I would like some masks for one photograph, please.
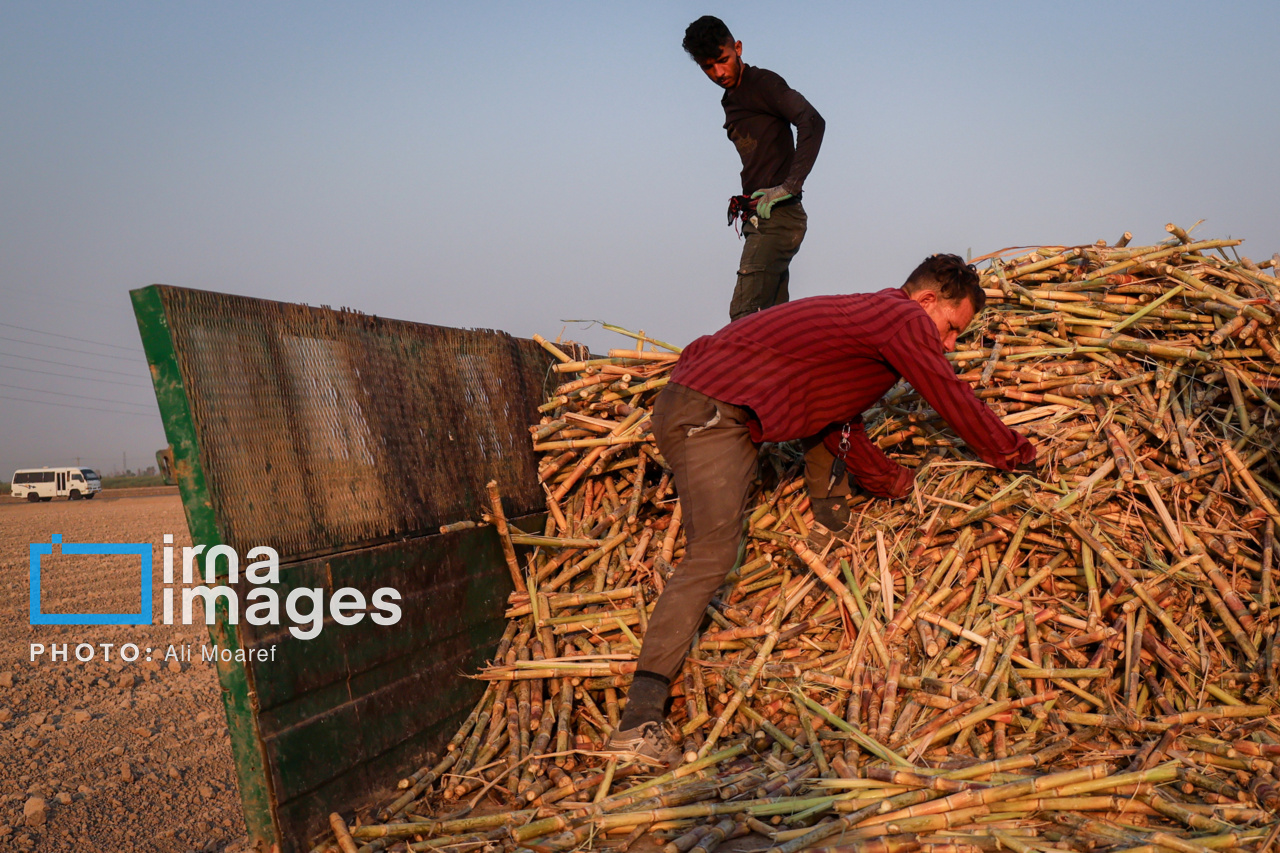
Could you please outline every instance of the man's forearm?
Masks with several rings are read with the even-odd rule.
[[[804,182],[815,164],[821,145],[825,129],[825,120],[806,102],[807,109],[793,123],[796,128],[797,137],[796,148],[788,176],[783,185],[794,195],[798,195],[802,191]]]
[[[884,353],[900,373],[965,441],[978,456],[995,467],[1006,471],[1025,459],[1030,446],[1026,439],[1011,431],[987,404],[976,397],[971,386],[956,376],[953,367],[937,350],[936,335],[926,319],[904,325],[902,333]]]

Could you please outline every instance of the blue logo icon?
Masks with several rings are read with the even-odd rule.
[[[61,534],[52,534],[50,544],[30,543],[30,625],[152,625],[152,546],[148,543],[63,543]],[[139,613],[115,614],[111,613],[45,614],[41,612],[41,556],[53,554],[53,545],[60,545],[63,554],[78,555],[138,555],[141,561],[141,604]]]

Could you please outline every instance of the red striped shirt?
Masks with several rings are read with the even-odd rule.
[[[756,419],[749,424],[753,440],[777,442],[824,434],[825,442],[834,452],[841,425],[853,421],[855,449],[847,455],[851,469],[866,476],[876,469],[882,474],[897,467],[871,446],[861,428],[861,413],[876,402],[899,378],[905,378],[984,461],[1004,470],[1034,454],[1028,442],[1008,428],[957,374],[945,356],[937,325],[917,303],[897,288],[874,293],[820,296],[796,300],[745,317],[686,346],[671,377],[673,381],[725,402],[748,408]]]

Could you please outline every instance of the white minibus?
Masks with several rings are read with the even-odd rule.
[[[66,496],[69,500],[92,499],[101,489],[100,475],[92,469],[73,467],[21,469],[14,473],[10,486],[10,494],[16,498],[24,498],[31,502],[49,501],[58,496]]]

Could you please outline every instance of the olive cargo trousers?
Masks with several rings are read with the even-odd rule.
[[[800,247],[807,229],[807,216],[799,200],[774,206],[769,219],[750,217],[744,221],[742,233],[745,240],[740,260],[736,286],[730,305],[730,320],[736,320],[760,310],[789,301],[789,263]]]

